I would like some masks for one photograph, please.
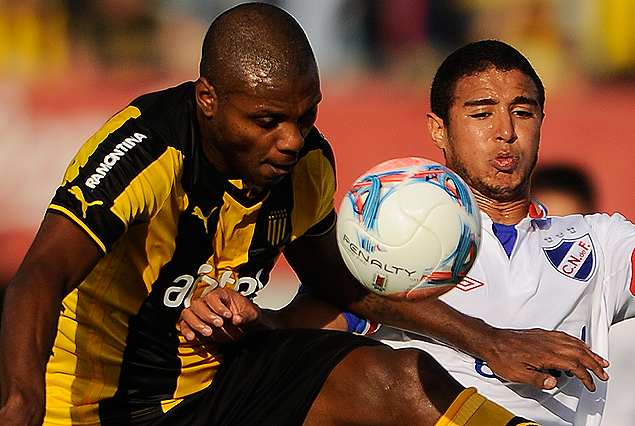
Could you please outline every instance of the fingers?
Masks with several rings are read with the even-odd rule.
[[[546,365],[547,368],[557,368],[573,375],[577,376],[590,391],[596,390],[592,373],[600,379],[606,381],[609,377],[605,370],[609,365],[608,361],[593,352],[587,344],[565,333],[560,332],[556,332],[563,343],[553,351],[557,354],[553,361],[553,365]]]
[[[578,377],[587,389],[593,392],[596,388],[594,381],[593,374],[602,380],[608,380],[608,375],[604,369],[608,366],[608,361],[593,352],[587,344],[582,341],[563,332],[547,331],[540,329],[530,330],[506,330],[501,333],[502,338],[497,342],[497,355],[488,360],[489,367],[500,377],[513,382],[525,383],[547,390],[557,387],[557,374],[565,374]]]
[[[554,377],[549,375],[545,375],[547,376],[541,381],[543,389],[548,390],[554,389],[557,385],[557,379]]]
[[[183,309],[179,323],[182,335],[190,342],[198,337],[208,338],[219,343],[236,340],[243,337],[245,333],[243,327],[257,321],[260,316],[260,309],[248,299],[235,291],[223,288],[217,288],[192,302],[189,308]]]
[[[191,307],[182,311],[180,320],[179,321],[181,332],[188,341],[192,341],[196,338],[196,334],[206,337],[212,336],[213,332],[212,327],[219,328],[223,326],[224,320],[219,316],[214,316],[210,313],[206,315],[207,320],[204,320],[196,314],[194,310]]]
[[[528,369],[525,374],[524,377],[518,380],[518,383],[523,383],[531,385],[540,389],[548,390],[552,390],[557,386],[558,382],[556,377],[545,371],[541,370]]]
[[[594,392],[596,388],[593,378],[585,368],[577,372],[577,374],[569,371],[561,371],[556,369],[544,370],[535,370],[531,369],[527,371],[527,378],[520,381],[525,382],[541,389],[548,390],[554,389],[558,384],[558,379],[553,374],[559,375],[564,374],[570,376],[576,375],[591,392]]]
[[[186,339],[188,341],[193,341],[196,337],[196,335],[194,331],[185,320],[181,319],[179,321],[179,326],[181,333]]]

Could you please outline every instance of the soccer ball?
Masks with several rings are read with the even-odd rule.
[[[373,167],[355,181],[341,203],[337,225],[337,236],[340,252],[348,268],[357,279],[370,290],[378,294],[412,298],[422,294],[431,287],[456,285],[465,277],[475,260],[480,242],[481,223],[479,209],[473,194],[465,182],[453,172],[442,165],[424,158],[408,157],[390,160]]]

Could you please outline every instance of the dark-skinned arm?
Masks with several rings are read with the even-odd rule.
[[[278,310],[265,311],[275,322],[276,327],[281,328],[316,328],[345,331],[348,331],[348,324],[346,319],[342,313],[342,310],[326,300],[310,292],[298,293],[289,304]]]
[[[257,330],[283,328],[317,328],[347,331],[348,323],[341,310],[331,303],[311,292],[297,294],[291,302],[279,310],[263,309],[236,291],[224,288],[216,288],[203,296],[192,301],[190,307],[183,310],[179,322],[180,331],[187,340],[192,341],[197,338],[218,343],[225,343],[242,339],[247,334]]]
[[[513,382],[525,383],[544,389],[550,389],[556,386],[556,379],[545,371],[549,369],[558,369],[571,372],[580,378],[588,389],[595,390],[591,371],[604,381],[608,378],[604,369],[609,364],[589,349],[588,345],[576,338],[561,332],[546,331],[541,329],[521,330],[500,329],[489,326],[484,321],[462,314],[436,298],[448,288],[431,289],[429,293],[415,300],[390,298],[371,293],[358,283],[345,266],[337,246],[335,228],[329,232],[319,237],[302,237],[293,242],[285,251],[285,257],[303,283],[328,300],[363,317],[388,325],[437,338],[487,362],[492,371],[500,377]]]
[[[47,213],[33,243],[5,294],[0,335],[0,385],[2,400],[0,412],[0,425],[41,425],[45,410],[45,371],[55,337],[62,299],[82,282],[101,258],[102,252],[98,246],[81,228],[63,215]]]

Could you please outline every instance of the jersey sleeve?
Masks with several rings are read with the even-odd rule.
[[[101,248],[104,252],[108,252],[113,243],[133,224],[148,221],[159,209],[175,182],[183,161],[180,153],[166,145],[164,138],[136,121],[141,114],[138,108],[130,106],[114,116],[94,135],[85,143],[68,167],[62,183],[56,191],[47,211],[65,215],[83,229]]]
[[[635,285],[633,271],[633,264],[635,244],[635,224],[628,221],[620,214],[609,215],[599,214],[586,217],[602,242],[603,254],[606,266],[604,288],[605,301],[609,309],[613,314],[613,323],[635,316]]]
[[[348,331],[353,333],[367,336],[372,334],[378,330],[380,326],[380,324],[373,321],[362,318],[350,312],[345,311],[343,314],[346,319],[348,327]]]

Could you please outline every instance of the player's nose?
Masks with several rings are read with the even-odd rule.
[[[286,123],[283,127],[282,131],[278,140],[277,147],[280,152],[291,154],[297,154],[301,149],[304,145],[305,140],[300,128],[297,124],[293,123]]]
[[[500,114],[497,119],[494,126],[495,137],[497,141],[501,141],[507,143],[513,143],[517,138],[515,126],[513,118],[509,115],[505,114]]]

